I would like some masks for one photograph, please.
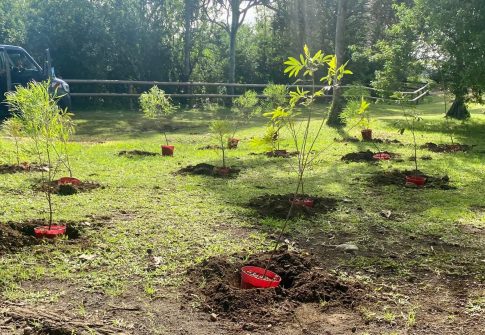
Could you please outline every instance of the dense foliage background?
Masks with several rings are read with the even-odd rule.
[[[283,82],[282,61],[290,55],[296,55],[305,43],[315,49],[322,49],[328,53],[334,53],[338,1],[345,3],[345,26],[344,41],[345,59],[350,59],[349,68],[356,74],[349,80],[391,91],[408,81],[431,78],[447,87],[457,96],[467,96],[472,89],[475,98],[480,97],[485,84],[485,2],[481,0],[352,0],[74,0],[14,0],[0,2],[0,43],[21,45],[37,58],[41,60],[45,48],[50,48],[58,74],[65,78],[162,80],[167,81],[231,81],[251,83],[260,82]],[[231,70],[231,56],[233,52],[235,69]]]

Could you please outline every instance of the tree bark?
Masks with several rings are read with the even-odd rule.
[[[345,51],[345,21],[347,0],[339,0],[338,2],[337,21],[336,25],[335,44],[335,54],[337,58],[337,68],[343,64],[343,60]],[[343,101],[342,93],[342,89],[335,76],[334,82],[332,103],[329,116],[327,123],[329,126],[338,127],[342,126],[343,124],[342,120],[340,119],[340,115],[342,111],[344,102]]]
[[[465,120],[469,118],[471,116],[465,104],[465,100],[463,97],[457,96],[456,96],[455,100],[448,111],[447,110],[446,116],[452,118],[460,120]]]
[[[191,55],[193,42],[193,37],[192,24],[197,5],[196,0],[184,0],[184,22],[183,57],[182,82],[189,82],[191,77],[192,69]],[[181,102],[187,105],[190,105],[190,98],[184,98]],[[186,94],[192,94],[192,87],[187,85],[186,90],[187,90]]]
[[[232,14],[231,21],[231,25],[229,34],[230,39],[229,56],[228,83],[235,83],[236,65],[236,43],[237,33],[239,28],[240,10],[240,0],[233,0],[231,7]],[[230,86],[227,90],[229,94],[234,94],[234,87]]]

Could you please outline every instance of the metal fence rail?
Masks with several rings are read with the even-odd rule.
[[[76,89],[71,89],[71,96],[76,97],[109,97],[113,98],[120,97],[135,98],[139,97],[141,93],[147,90],[149,86],[170,87],[173,89],[167,90],[167,95],[172,97],[192,99],[197,98],[208,98],[229,99],[241,96],[243,94],[207,93],[193,93],[194,89],[200,88],[203,92],[207,88],[225,88],[230,87],[242,89],[265,89],[269,84],[216,83],[202,82],[172,82],[150,81],[116,80],[97,80],[75,79],[66,79],[64,80]],[[429,93],[429,84],[426,84],[414,91],[400,92],[408,97],[409,102],[419,103],[420,100]],[[370,92],[368,98],[376,100],[396,101],[380,97],[380,93],[384,91],[370,87],[364,87]],[[87,92],[77,91],[78,86],[90,87],[90,91],[95,86],[101,87],[101,92]],[[310,89],[314,86],[307,84],[301,85],[285,85],[289,88],[293,88],[298,87],[306,89]],[[317,85],[315,88],[320,89],[324,88],[330,91],[333,87]],[[342,88],[361,87],[365,86],[359,86],[347,85]],[[322,96],[329,99],[332,94],[327,94]],[[114,85],[115,89],[106,89]],[[259,97],[265,97],[261,93]]]

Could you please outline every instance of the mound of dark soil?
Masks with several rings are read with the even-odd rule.
[[[369,150],[366,151],[363,151],[351,153],[349,153],[345,155],[341,158],[342,161],[351,162],[375,162],[380,161],[372,157],[376,154]],[[390,155],[391,159],[395,159],[400,157],[400,155],[398,154],[393,153],[385,151],[382,152]]]
[[[392,140],[388,139],[374,138],[376,139],[372,139],[372,141],[363,141],[365,142],[387,144],[402,144],[399,140],[395,139]],[[360,142],[362,141],[358,138],[354,137],[348,137],[344,138],[334,138],[335,143],[336,142],[345,143],[355,143]]]
[[[197,150],[220,150],[221,148],[220,146],[216,145],[208,145],[201,147],[197,148]]]
[[[424,145],[420,148],[431,150],[430,151],[438,153],[447,153],[462,152],[466,152],[473,148],[472,147],[471,145],[459,144],[437,144],[430,142],[429,142]]]
[[[55,180],[50,183],[43,183],[39,185],[34,185],[34,190],[45,192],[49,187],[52,194],[64,195],[64,196],[68,195],[72,195],[78,193],[88,192],[94,190],[98,188],[105,188],[101,184],[94,182],[87,181],[85,182],[81,181],[81,183],[77,185],[71,184],[65,184],[59,185],[57,180]]]
[[[376,138],[371,141],[375,143],[394,144],[402,144],[399,140],[395,139],[389,140],[391,139],[386,139]]]
[[[413,185],[406,185],[406,176],[410,176],[416,174],[414,170],[406,171],[393,170],[389,171],[379,172],[371,176],[369,180],[373,185],[388,185],[409,186]],[[438,177],[426,175],[422,172],[418,171],[417,175],[421,176],[426,177],[426,184],[420,188],[437,188],[445,190],[455,189],[457,188],[449,184],[450,181],[448,176]]]
[[[19,165],[0,165],[0,174],[9,174],[23,172],[35,172],[48,171],[49,168],[45,165],[41,165],[33,163],[32,164],[26,163],[22,163]]]
[[[118,156],[133,157],[142,157],[157,156],[161,155],[159,153],[149,152],[148,151],[134,150],[129,151],[123,150],[118,153]]]
[[[343,143],[356,143],[361,141],[358,138],[354,137],[346,137],[344,138],[334,138],[335,143],[336,142]]]
[[[240,268],[245,265],[265,267],[271,253],[256,254],[245,260],[245,255],[235,255],[233,262],[223,258],[214,258],[206,261],[199,266],[189,271],[189,277],[193,284],[187,293],[188,298],[201,295],[205,298],[203,308],[207,313],[215,313],[236,322],[244,323],[243,328],[250,326],[256,328],[258,324],[266,325],[287,321],[291,318],[295,309],[302,303],[319,303],[324,302],[345,307],[354,307],[363,296],[364,287],[360,284],[341,280],[316,267],[315,261],[309,256],[281,251],[274,256],[269,269],[281,276],[282,281],[279,287],[267,289],[240,289]],[[202,282],[206,284],[200,289],[195,288]]]
[[[273,150],[275,151],[270,151],[265,153],[266,156],[270,158],[288,158],[299,155],[298,154],[298,151],[289,152],[285,150]]]
[[[14,222],[0,223],[0,255],[9,252],[14,252],[24,247],[43,243],[43,241],[52,241],[48,239],[39,239],[35,237],[34,230],[35,227],[47,225],[46,224],[45,220],[38,219],[36,220],[31,220],[26,222],[18,223]],[[67,223],[62,221],[53,224],[67,225],[66,232],[68,239],[76,239],[80,237],[80,232],[75,223]]]
[[[279,195],[273,194],[268,194],[251,199],[247,206],[254,209],[262,216],[267,216],[279,218],[286,218],[291,206],[290,200],[295,196],[292,194]],[[294,205],[290,217],[310,217],[317,214],[323,214],[335,209],[338,201],[333,198],[328,198],[314,197],[307,195],[301,195],[301,198],[309,198],[313,199],[314,203],[313,207],[309,207],[297,205]]]
[[[235,177],[239,174],[240,170],[233,168],[227,168],[227,171],[220,171],[223,169],[213,165],[205,163],[200,163],[194,166],[190,165],[181,169],[176,172],[176,174],[187,175],[187,174],[196,175],[202,175],[214,177],[219,177],[223,178],[224,177],[228,178]]]

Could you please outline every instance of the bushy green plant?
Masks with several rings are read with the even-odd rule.
[[[6,93],[6,101],[13,113],[13,119],[20,124],[22,133],[32,141],[33,152],[37,157],[39,164],[48,166],[47,171],[41,170],[41,179],[48,204],[49,210],[49,217],[48,222],[50,227],[53,221],[53,206],[51,185],[59,166],[66,164],[63,161],[67,155],[60,154],[59,143],[63,141],[67,141],[73,130],[70,114],[65,110],[60,109],[57,104],[57,100],[49,94],[49,82],[36,83],[32,82],[25,87],[18,86],[15,91]]]
[[[350,125],[352,127],[358,126],[365,130],[370,128],[371,121],[369,109],[370,104],[362,97],[360,101],[356,99],[352,99],[348,101],[345,107],[340,116],[344,124]]]
[[[263,116],[269,118],[269,124],[267,125],[265,134],[263,139],[266,143],[270,143],[273,151],[280,149],[281,131],[293,117],[291,109],[286,109],[282,107],[277,107],[270,112],[264,113]]]
[[[263,91],[264,98],[263,105],[263,110],[266,112],[273,110],[278,107],[286,104],[287,100],[288,90],[286,86],[284,85],[272,84],[268,84]]]
[[[247,90],[244,94],[234,99],[233,104],[233,111],[239,116],[247,120],[256,115],[260,113],[260,109],[258,105],[260,101],[259,100],[257,92],[251,90]]]
[[[16,161],[17,165],[20,165],[20,142],[22,135],[22,123],[18,118],[14,117],[7,120],[3,123],[2,128],[6,134],[8,136],[13,139],[15,145],[15,149]]]
[[[399,133],[402,134],[407,130],[411,132],[413,140],[414,153],[415,171],[416,175],[418,172],[418,163],[417,150],[416,129],[416,125],[423,119],[417,109],[415,104],[409,102],[406,98],[402,92],[395,92],[391,97],[397,100],[401,107],[403,112],[404,120],[397,123],[399,129]]]
[[[168,120],[177,111],[178,107],[174,105],[170,97],[162,90],[157,87],[158,86],[153,86],[149,91],[141,94],[139,98],[140,108],[146,118],[158,121],[164,130],[164,122]],[[167,146],[169,144],[165,129],[163,132]]]
[[[259,105],[260,101],[257,92],[251,90],[247,90],[244,94],[238,97],[233,100],[233,105],[232,110],[238,119],[232,121],[233,123],[233,132],[232,137],[234,137],[236,132],[239,127],[241,123],[246,123],[250,120],[255,116],[261,114],[261,108]]]

